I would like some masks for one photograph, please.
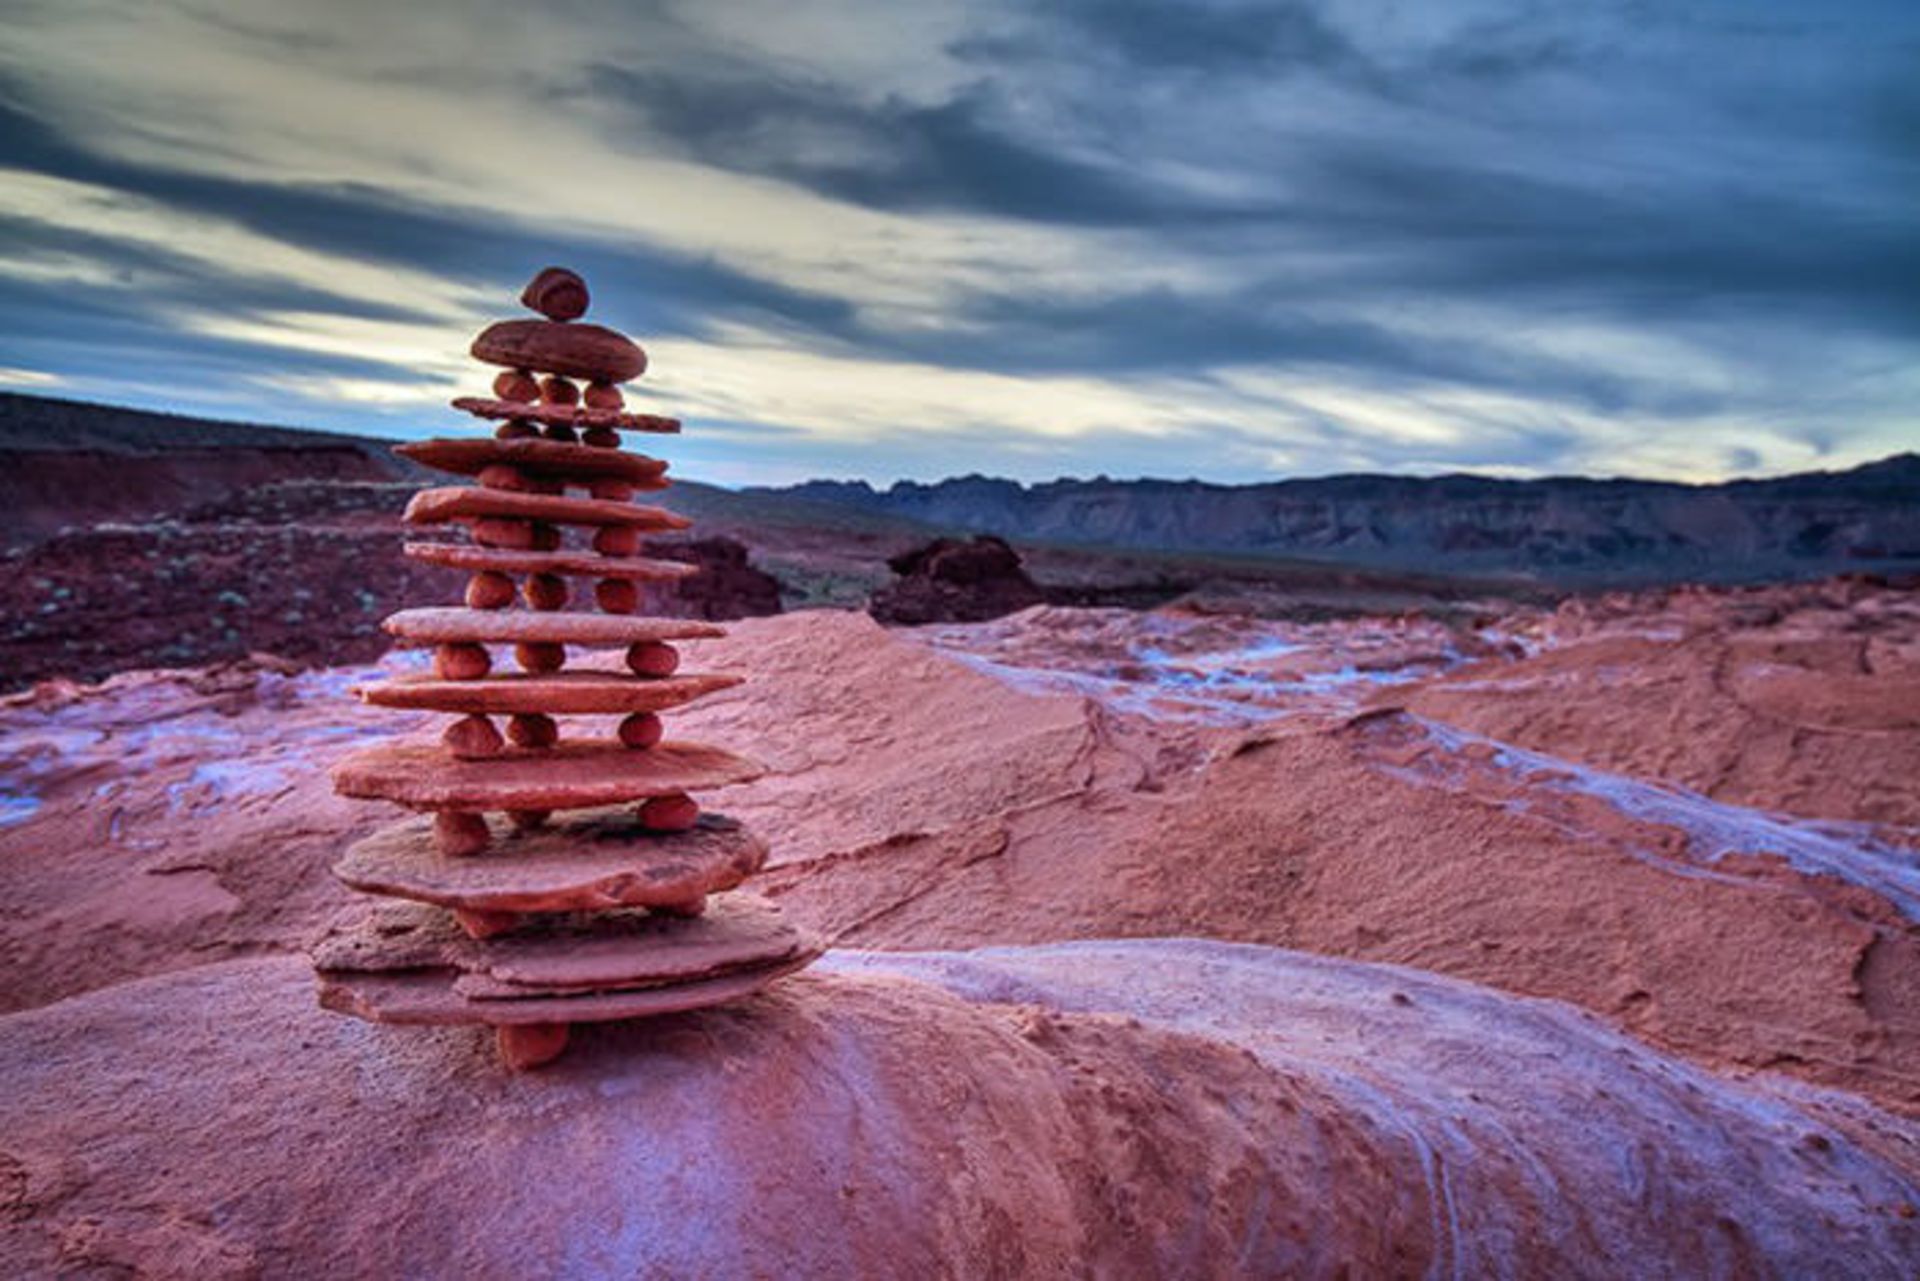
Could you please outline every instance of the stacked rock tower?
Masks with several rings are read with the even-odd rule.
[[[644,534],[687,527],[686,519],[633,498],[666,487],[666,463],[621,449],[621,431],[677,433],[677,420],[626,410],[620,387],[646,370],[644,351],[619,332],[582,322],[589,291],[574,272],[545,269],[521,297],[541,318],[496,322],[471,344],[476,359],[503,367],[490,398],[458,398],[455,407],[498,425],[491,438],[436,439],[397,448],[419,464],[478,482],[421,491],[403,516],[412,526],[464,525],[471,542],[408,541],[405,556],[469,573],[463,607],[406,609],[384,620],[398,644],[433,648],[432,672],[379,680],[354,690],[366,703],[454,715],[438,743],[390,743],[354,752],[332,771],[337,792],[397,803],[423,813],[351,846],[333,871],[352,888],[389,898],[335,923],[313,949],[323,1006],[378,1022],[494,1025],[503,1059],[516,1068],[547,1062],[564,1050],[570,1024],[671,1013],[738,998],[812,961],[821,948],[762,899],[728,892],[763,866],[767,848],[737,822],[700,810],[695,794],[754,778],[756,766],[720,748],[664,739],[660,712],[739,682],[733,675],[681,673],[675,642],[723,634],[706,622],[640,616],[641,584],[679,579],[693,567],[642,555]],[[569,667],[570,647],[625,647],[621,669]],[[618,718],[603,737],[563,737],[556,716]],[[597,611],[566,609],[580,581],[590,582]],[[509,647],[517,670],[498,671],[494,650]],[[587,546],[566,546],[565,529],[589,530]]]

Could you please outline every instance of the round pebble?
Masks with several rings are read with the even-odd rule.
[[[592,546],[595,551],[608,556],[631,556],[638,552],[642,541],[641,533],[636,527],[608,525],[597,529],[592,540]]]
[[[465,760],[484,759],[498,755],[505,749],[505,741],[500,732],[486,716],[476,714],[463,717],[449,725],[442,737],[442,742],[456,758]]]
[[[530,546],[535,551],[552,551],[560,549],[563,541],[561,531],[557,526],[542,522],[536,522],[530,528]]]
[[[537,438],[540,434],[538,427],[531,422],[516,419],[501,423],[494,431],[495,438],[503,440]]]
[[[535,529],[528,521],[486,517],[473,520],[468,526],[473,541],[485,547],[515,550],[529,550],[535,547]]]
[[[579,390],[571,381],[557,375],[549,375],[541,380],[540,387],[541,399],[548,404],[566,406],[576,405],[579,401]]]
[[[566,656],[565,645],[553,642],[522,642],[515,645],[516,662],[523,670],[532,673],[547,673],[559,671],[564,665]]]
[[[639,807],[638,815],[641,825],[651,830],[669,832],[689,830],[696,824],[700,812],[697,803],[684,793],[650,798]]]
[[[540,393],[539,383],[528,370],[504,370],[494,379],[493,390],[497,399],[517,403],[530,403],[538,400]]]
[[[477,482],[485,488],[515,492],[527,492],[532,488],[526,474],[510,464],[496,463],[482,468],[476,475]]]
[[[572,426],[564,423],[553,423],[547,425],[545,429],[546,439],[567,443],[578,443],[578,434]]]
[[[657,714],[649,712],[630,714],[619,723],[617,733],[620,740],[628,748],[642,750],[656,745],[662,738],[664,731],[663,722]]]
[[[564,608],[569,596],[569,590],[565,579],[556,575],[537,574],[527,577],[523,589],[523,595],[528,605],[535,610],[551,611]]]
[[[586,388],[584,394],[584,402],[589,408],[619,411],[624,405],[624,398],[617,386],[603,382],[592,382]]]
[[[524,748],[545,748],[553,746],[558,740],[558,726],[553,717],[540,713],[524,713],[511,716],[508,723],[507,736],[515,745]]]
[[[439,679],[460,681],[482,679],[491,670],[491,659],[485,647],[474,643],[455,643],[437,646],[434,655],[434,670]]]
[[[434,831],[436,844],[441,853],[451,857],[466,857],[479,854],[486,849],[490,839],[489,828],[483,816],[476,813],[456,811],[442,811],[435,814]]]
[[[465,602],[469,608],[490,610],[504,608],[511,604],[516,593],[512,579],[506,575],[492,571],[485,571],[471,576],[466,589]]]
[[[660,678],[670,676],[678,669],[680,658],[678,651],[671,645],[657,641],[643,641],[632,644],[628,649],[626,659],[628,667],[638,675]]]
[[[614,428],[602,426],[594,426],[587,429],[582,435],[582,442],[590,447],[615,449],[619,448],[621,442],[619,432]]]
[[[639,602],[639,590],[635,583],[627,580],[613,579],[602,579],[597,582],[595,588],[595,601],[603,612],[618,614],[631,614],[637,610]]]

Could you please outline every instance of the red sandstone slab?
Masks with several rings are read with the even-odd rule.
[[[669,482],[663,477],[668,463],[639,454],[547,439],[437,438],[394,446],[394,452],[436,470],[458,475],[472,476],[492,465],[508,465],[538,479],[570,481],[617,480],[639,489],[665,489]]]
[[[577,405],[568,406],[541,402],[524,402],[485,397],[459,397],[450,402],[453,407],[487,420],[518,420],[580,428],[603,427],[636,432],[675,434],[681,431],[681,420],[666,416]]]
[[[514,320],[493,323],[474,339],[469,351],[475,358],[491,364],[594,381],[621,383],[640,376],[648,366],[644,351],[629,338],[603,326],[542,320]]]
[[[666,709],[742,683],[742,676],[720,673],[696,673],[654,677],[586,671],[545,674],[506,673],[477,680],[446,680],[430,675],[399,676],[354,687],[353,692],[365,702],[378,706],[447,712],[493,714],[536,713],[558,715],[625,714]]]
[[[700,792],[749,781],[761,774],[761,767],[733,753],[693,742],[665,742],[644,750],[629,749],[617,741],[563,740],[551,749],[509,749],[500,756],[476,760],[456,760],[435,744],[401,743],[376,745],[344,756],[331,770],[334,789],[346,796],[386,800],[417,809],[492,812],[522,810],[578,810],[685,792]]]
[[[723,637],[726,633],[722,627],[696,620],[530,610],[486,610],[451,607],[431,607],[399,611],[384,620],[382,626],[403,645],[429,645],[466,642],[489,643],[548,642],[583,645],[626,645],[648,641],[678,641]]]
[[[529,520],[564,525],[628,526],[650,531],[684,530],[693,524],[688,518],[661,508],[619,501],[574,498],[471,486],[454,486],[419,490],[408,503],[402,519],[411,524],[435,524],[455,520],[494,518]]]
[[[640,557],[621,557],[574,551],[539,552],[496,549],[449,543],[408,542],[403,549],[405,556],[424,562],[474,572],[492,571],[518,576],[543,574],[642,581],[672,581],[698,574],[698,566],[682,562]]]
[[[454,990],[452,974],[442,969],[384,974],[320,973],[319,1002],[325,1008],[373,1021],[401,1024],[478,1024],[504,1026],[549,1023],[581,1023],[651,1017],[720,1005],[750,996],[773,981],[808,965],[820,954],[818,948],[803,951],[772,965],[708,979],[641,990],[507,1000],[468,999]]]
[[[761,868],[767,855],[766,845],[735,821],[708,812],[692,830],[667,834],[644,829],[631,809],[615,808],[559,818],[539,828],[522,832],[503,819],[490,820],[492,839],[484,855],[449,857],[439,851],[430,817],[414,818],[389,827],[351,846],[332,872],[353,889],[459,909],[527,913],[680,905],[733,888]]]

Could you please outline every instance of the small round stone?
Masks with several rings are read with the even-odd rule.
[[[618,449],[621,443],[620,436],[616,429],[603,426],[594,426],[586,429],[581,438],[583,443],[589,446],[599,448]]]
[[[618,614],[630,614],[637,610],[639,602],[639,590],[635,583],[620,579],[602,579],[597,582],[595,588],[595,601],[603,612]]]
[[[528,477],[519,469],[511,465],[496,463],[482,468],[476,475],[476,480],[482,487],[513,492],[528,492],[531,487]]]
[[[493,390],[497,399],[517,403],[531,403],[538,400],[540,393],[539,383],[528,370],[504,370],[494,379]]]
[[[579,402],[579,390],[571,381],[556,375],[549,375],[541,380],[540,387],[541,398],[547,404],[563,406],[573,406]]]
[[[535,531],[531,522],[491,517],[472,520],[469,526],[470,534],[474,541],[484,547],[513,550],[529,550],[535,547]]]
[[[570,425],[563,423],[551,423],[546,426],[544,433],[547,439],[564,443],[577,443],[579,438],[575,429]]]
[[[466,857],[478,854],[486,849],[490,839],[489,828],[483,816],[476,813],[457,811],[441,811],[434,815],[434,835],[437,848],[448,857]]]
[[[456,758],[465,760],[484,759],[499,755],[505,749],[505,742],[500,732],[485,715],[474,714],[463,717],[449,725],[442,737],[442,742]]]
[[[514,1071],[532,1070],[554,1060],[564,1052],[569,1039],[570,1027],[567,1023],[502,1024],[496,1027],[496,1044],[500,1059],[507,1068]]]
[[[590,295],[584,280],[575,272],[559,267],[548,267],[539,272],[524,289],[521,298],[523,304],[552,321],[563,322],[574,320],[585,314],[590,302]]]
[[[592,549],[604,555],[615,556],[631,556],[639,551],[642,539],[641,531],[631,526],[608,525],[597,528],[592,540]]]
[[[698,805],[684,793],[650,798],[639,807],[638,816],[642,826],[654,831],[673,832],[690,830],[696,823],[700,813]]]
[[[538,574],[527,577],[523,589],[523,595],[528,605],[533,609],[547,611],[559,610],[566,605],[569,595],[569,589],[565,579],[557,575]]]
[[[508,723],[507,736],[514,744],[523,748],[545,748],[553,746],[558,740],[558,726],[553,717],[540,713],[524,713],[511,716]]]
[[[512,604],[515,594],[514,582],[507,575],[492,571],[485,571],[471,576],[466,589],[465,602],[469,608],[490,610],[504,608]]]
[[[503,440],[537,438],[540,434],[539,428],[534,424],[525,420],[516,419],[501,423],[494,431],[495,438]]]
[[[592,498],[610,501],[627,501],[633,498],[635,490],[631,484],[621,480],[595,480],[589,486],[589,492]]]
[[[485,647],[474,643],[457,643],[436,646],[433,663],[435,674],[441,679],[458,681],[482,679],[491,670],[491,659]]]
[[[601,382],[592,382],[586,387],[583,398],[585,403],[589,408],[619,411],[624,405],[624,398],[619,388],[609,383]]]
[[[660,678],[671,676],[678,668],[680,660],[679,652],[671,645],[657,641],[644,641],[635,643],[628,648],[626,659],[628,667],[638,675]]]
[[[522,642],[515,645],[515,655],[518,665],[524,670],[531,673],[547,673],[559,671],[565,664],[566,653],[564,644],[549,642]]]
[[[530,547],[536,551],[556,551],[562,546],[562,535],[559,527],[543,522],[536,522],[530,528]]]
[[[646,712],[629,715],[619,723],[617,734],[623,744],[631,749],[642,750],[655,746],[663,737],[664,729],[662,719],[656,713]]]

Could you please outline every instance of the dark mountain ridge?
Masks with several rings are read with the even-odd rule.
[[[1455,474],[1426,478],[1366,473],[1235,486],[1195,481],[1068,479],[1032,485],[975,475],[928,484],[902,481],[880,491],[863,482],[819,481],[764,492],[916,520],[931,525],[1053,543],[1311,557],[1384,568],[1527,573],[1569,582],[1650,581],[1682,577],[1733,580],[1920,564],[1920,454],[1904,453],[1851,469],[1704,485],[1630,479],[1566,477],[1514,480]]]

